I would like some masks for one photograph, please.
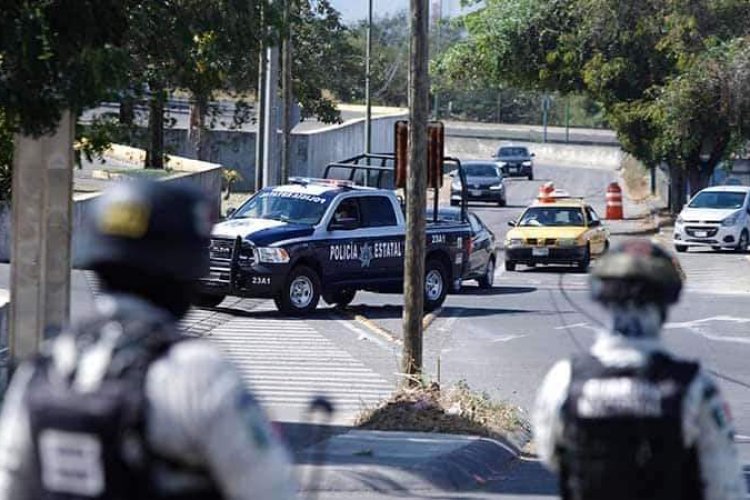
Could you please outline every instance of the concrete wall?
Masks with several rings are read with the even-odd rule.
[[[222,170],[220,166],[190,160],[183,164],[181,159],[173,158],[170,163],[172,167],[186,168],[187,172],[177,172],[172,176],[163,179],[163,182],[192,184],[204,190],[212,200],[213,209],[217,217],[220,213],[221,201]],[[72,257],[74,265],[77,261],[81,243],[80,232],[88,216],[91,212],[94,201],[99,195],[95,193],[74,196],[73,212]],[[10,211],[7,206],[5,210],[0,208],[0,262],[10,262],[10,236],[11,230]]]
[[[0,289],[0,402],[2,399],[2,395],[8,382],[7,364],[9,359],[8,342],[8,325],[9,303],[9,294],[7,290]]]
[[[365,148],[364,132],[366,120],[358,119],[344,123],[310,131],[296,132],[292,134],[290,175],[320,177],[327,164],[363,153]],[[206,131],[206,142],[209,152],[208,161],[239,171],[244,179],[233,186],[236,191],[254,191],[256,131]],[[406,114],[374,117],[372,121],[373,152],[391,152],[393,148],[393,127],[396,120],[404,119]],[[179,156],[188,156],[190,151],[185,130],[168,130],[165,135],[165,140],[168,150]]]
[[[572,166],[612,170],[620,167],[624,154],[620,147],[543,143],[521,142],[514,142],[512,144],[527,146],[531,152],[535,153],[535,160],[541,163],[548,163],[563,166]],[[446,154],[464,159],[489,159],[497,150],[499,146],[508,142],[491,139],[482,139],[459,137],[446,137]]]

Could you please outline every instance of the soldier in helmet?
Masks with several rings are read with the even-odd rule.
[[[273,434],[264,413],[243,384],[237,370],[208,342],[183,336],[176,325],[190,307],[194,282],[208,272],[208,244],[211,225],[209,205],[199,191],[167,184],[132,182],[116,186],[99,197],[87,235],[84,264],[98,274],[105,294],[98,300],[98,314],[52,339],[37,358],[20,366],[13,377],[0,418],[0,500],[167,499],[291,499],[295,492],[287,454]]]
[[[593,298],[604,305],[613,318],[611,330],[600,333],[590,352],[555,365],[547,375],[538,395],[534,415],[534,428],[537,451],[543,462],[559,474],[562,498],[572,500],[641,500],[672,499],[734,500],[745,498],[744,483],[735,447],[729,413],[716,385],[698,363],[679,359],[668,352],[660,341],[660,332],[670,306],[678,301],[683,281],[670,255],[649,241],[631,240],[610,251],[593,271],[590,284]]]

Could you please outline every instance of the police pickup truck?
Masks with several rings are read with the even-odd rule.
[[[272,298],[280,311],[292,315],[305,315],[316,308],[321,297],[329,304],[343,306],[349,304],[359,290],[387,293],[401,293],[403,289],[405,242],[405,218],[399,198],[392,190],[356,186],[352,182],[327,179],[292,179],[289,184],[261,189],[214,229],[210,245],[211,267],[210,275],[199,283],[199,306],[215,307],[227,296]],[[467,250],[472,241],[468,222],[452,220],[429,220],[426,231],[427,242],[424,297],[426,310],[433,310],[442,304],[450,288],[459,289]]]

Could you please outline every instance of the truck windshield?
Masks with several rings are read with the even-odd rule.
[[[528,151],[526,148],[514,147],[503,147],[498,150],[497,157],[519,157],[524,156],[522,157],[528,156]]]
[[[321,220],[330,203],[330,199],[314,194],[309,194],[302,191],[297,191],[274,189],[267,189],[259,192],[238,209],[231,218],[236,219],[252,218],[259,219],[269,219],[305,225],[315,225]]]
[[[705,191],[698,194],[689,204],[689,208],[727,209],[738,209],[742,208],[746,194],[742,192]]]

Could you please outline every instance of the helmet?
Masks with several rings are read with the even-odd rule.
[[[97,270],[104,268],[121,267],[150,276],[174,279],[180,281],[192,281],[207,274],[209,267],[209,240],[211,228],[211,210],[208,201],[200,191],[189,186],[149,181],[133,181],[118,184],[104,192],[95,202],[92,214],[86,220],[81,255],[81,267]]]
[[[665,306],[671,305],[677,302],[682,288],[683,280],[679,266],[668,252],[656,244],[644,239],[632,239],[617,245],[604,255],[591,274],[590,282],[592,298],[605,304],[624,304],[628,303],[641,304],[653,303]]]

